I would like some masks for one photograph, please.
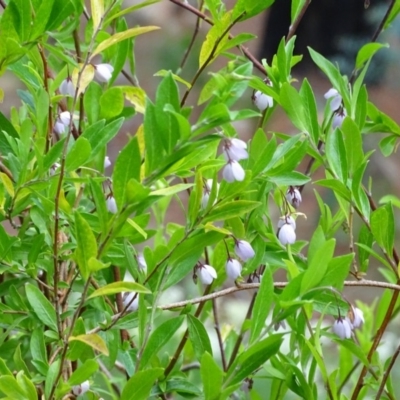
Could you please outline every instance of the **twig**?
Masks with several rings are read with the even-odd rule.
[[[288,33],[285,40],[286,43],[293,37],[305,13],[308,7],[311,3],[311,0],[307,0],[303,6],[301,10],[293,23],[293,24],[290,25]]]
[[[376,395],[375,400],[379,400],[383,392],[391,371],[396,361],[396,360],[400,353],[400,345],[399,345],[396,350],[392,357],[390,362],[385,372],[381,382],[380,386]]]
[[[226,359],[223,341],[219,325],[219,322],[217,310],[216,299],[212,299],[212,305],[214,320],[214,327],[216,331],[219,346],[220,350],[221,358],[223,368],[223,372],[227,370]]]

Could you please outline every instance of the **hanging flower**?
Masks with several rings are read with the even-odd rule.
[[[223,170],[223,177],[226,181],[230,183],[236,181],[243,181],[245,177],[245,172],[243,168],[237,161],[233,160],[230,160],[226,165]]]
[[[201,208],[204,209],[207,207],[211,192],[213,184],[213,179],[207,179],[203,186],[203,195],[201,201]],[[219,183],[217,183],[217,194],[219,190]],[[217,199],[215,199],[213,205],[216,203]]]
[[[296,223],[293,217],[292,217],[288,215],[281,217],[279,221],[278,222],[278,228],[280,228],[284,226],[285,224],[289,224],[293,229],[294,231],[296,228]]]
[[[288,223],[284,223],[280,228],[278,232],[278,238],[282,245],[293,244],[296,240],[296,236],[295,231],[292,225]]]
[[[351,338],[351,334],[352,330],[351,328],[351,324],[348,318],[342,318],[340,315],[337,320],[334,323],[332,327],[332,331],[338,336],[342,339],[347,339]]]
[[[100,64],[94,65],[94,69],[95,77],[99,82],[106,83],[111,79],[114,68],[110,64],[102,63]]]
[[[63,80],[59,88],[60,94],[67,96],[74,97],[75,95],[75,89],[74,85],[70,76],[67,77],[67,78]]]
[[[229,258],[226,264],[226,272],[228,277],[234,280],[235,280],[242,275],[241,274],[242,266],[238,260]]]
[[[273,98],[270,96],[260,91],[254,91],[252,96],[252,100],[254,104],[260,111],[264,111],[264,110],[273,106]],[[265,80],[268,86],[272,86],[272,82],[268,79]]]
[[[342,103],[342,98],[338,91],[336,89],[332,88],[329,90],[324,95],[325,99],[329,100],[330,99],[331,99],[330,106],[331,111],[335,111],[338,110]]]
[[[196,270],[201,282],[206,285],[210,285],[213,281],[213,280],[217,278],[217,274],[215,269],[211,266],[206,264],[198,264],[196,268]]]
[[[289,186],[289,187],[286,194],[286,199],[290,205],[296,209],[297,209],[302,201],[302,197],[300,192],[298,188],[291,186]]]
[[[111,195],[109,195],[106,200],[106,205],[107,209],[110,213],[115,214],[117,213],[117,207],[115,198]]]
[[[359,309],[359,308],[352,306],[348,314],[348,318],[350,321],[353,329],[359,328],[363,325],[364,321],[364,316],[362,310]]]
[[[238,257],[244,261],[246,261],[249,259],[254,257],[255,253],[255,252],[250,243],[246,241],[242,240],[238,240],[235,244],[235,252]]]
[[[105,169],[111,166],[112,164],[109,157],[107,155],[104,160],[104,169]]]
[[[223,154],[225,158],[228,162],[232,160],[239,161],[243,159],[248,159],[247,145],[245,141],[235,138],[231,138],[233,139],[227,139],[224,141],[223,148]]]
[[[59,114],[54,126],[54,130],[57,134],[61,134],[65,132],[66,127],[69,127],[71,120],[71,115],[69,111],[65,111]]]
[[[81,395],[89,391],[90,387],[90,384],[88,380],[87,380],[82,383],[78,385],[73,386],[72,389],[73,394],[77,396]]]
[[[342,107],[341,107],[334,113],[332,121],[332,127],[333,129],[340,128],[347,114],[345,109]]]
[[[123,293],[122,294],[122,301],[125,309],[125,307],[127,307],[127,311],[131,311],[133,312],[138,310],[139,301],[137,292],[125,292]]]

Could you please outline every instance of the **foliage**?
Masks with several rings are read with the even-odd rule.
[[[204,22],[208,30],[198,52],[198,67],[189,83],[182,77],[185,61],[178,71],[159,71],[153,81],[159,86],[153,99],[136,80],[135,41],[164,34],[157,26],[128,26],[129,17],[158,1],[150,0],[125,8],[122,0],[91,0],[87,10],[83,0],[1,0],[0,72],[10,71],[25,87],[19,91],[20,106],[0,115],[0,238],[1,272],[0,399],[96,399],[201,398],[212,400],[232,398],[319,399],[397,398],[391,372],[400,348],[386,359],[377,351],[399,309],[400,277],[393,207],[400,201],[389,193],[377,207],[366,168],[372,154],[364,150],[365,135],[385,133],[379,148],[386,157],[395,152],[400,132],[399,125],[369,101],[364,79],[372,56],[386,46],[373,41],[359,49],[351,77],[343,76],[337,66],[310,48],[310,56],[332,85],[323,114],[319,114],[313,87],[307,79],[295,82],[291,70],[302,58],[294,53],[295,31],[310,1],[292,0],[292,24],[270,64],[258,62],[243,45],[254,37],[244,32],[234,36],[229,32],[236,23],[253,18],[272,5],[273,1],[240,0],[230,9],[220,0],[205,0],[199,9],[177,0],[170,0]],[[242,325],[229,328],[221,323],[218,299],[239,291],[250,291],[253,297]],[[377,286],[384,292],[375,305],[351,304],[342,293],[346,286]],[[108,174],[107,146],[131,119],[138,127],[116,158],[111,178]],[[315,197],[319,222],[307,240],[296,240],[310,197]],[[295,132],[270,132],[268,119],[279,106],[285,112]],[[193,297],[168,305],[160,299],[167,289],[189,284]],[[387,28],[400,11],[397,2],[393,2],[379,29]],[[382,281],[368,280],[370,258],[380,265]],[[344,225],[348,251],[335,245]],[[253,90],[254,107],[243,108],[241,100]],[[222,59],[224,67],[207,75],[205,69]],[[168,222],[174,204],[181,205],[172,222]],[[247,145],[241,126],[243,121],[251,137]],[[336,201],[325,201],[329,191]],[[302,191],[313,183],[314,192]],[[208,79],[200,86],[198,78]]]

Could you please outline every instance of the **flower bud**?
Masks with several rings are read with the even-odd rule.
[[[65,111],[61,113],[60,113],[56,121],[53,129],[57,134],[61,134],[65,132],[65,128],[69,126],[70,124],[71,119],[71,115],[69,111]]]
[[[330,106],[331,111],[335,111],[338,110],[342,103],[342,98],[338,91],[336,89],[332,88],[329,90],[324,95],[325,99],[329,100],[330,99],[331,99]]]
[[[248,158],[247,146],[246,142],[243,141],[239,139],[234,138],[232,139],[228,139],[224,141],[223,148],[223,154],[227,162],[228,161],[233,160],[237,161]]]
[[[337,320],[334,323],[332,327],[332,331],[338,336],[342,339],[347,339],[351,338],[351,333],[352,329],[351,328],[351,324],[348,318],[343,318],[339,316]]]
[[[282,245],[292,244],[295,243],[296,237],[295,231],[293,227],[293,226],[288,223],[286,223],[279,229],[278,234],[278,238]]]
[[[223,170],[223,177],[226,181],[230,183],[236,181],[243,181],[245,177],[245,172],[241,165],[236,161],[234,160],[230,160],[226,165]]]
[[[217,274],[215,269],[211,266],[206,264],[199,264],[197,267],[197,272],[201,282],[206,285],[210,285],[213,281],[213,280],[217,278]]]
[[[273,98],[270,96],[261,92],[262,91],[255,91],[252,97],[252,100],[254,104],[260,111],[264,111],[264,110],[273,106]]]
[[[289,215],[287,215],[282,217],[281,217],[278,222],[277,226],[278,228],[282,228],[285,224],[289,224],[293,229],[294,231],[296,228],[296,223],[294,219],[294,218]]]
[[[67,78],[63,80],[59,88],[60,93],[65,96],[69,96],[74,97],[75,95],[75,89],[74,85],[70,76],[67,77]]]
[[[360,328],[364,322],[364,317],[363,313],[359,308],[352,306],[348,314],[348,319],[350,320],[352,327],[352,328],[357,329],[355,328]]]
[[[111,166],[112,164],[109,157],[107,155],[104,160],[104,169],[105,169]]]
[[[292,186],[290,186],[287,191],[286,195],[286,199],[290,205],[296,209],[297,209],[302,201],[302,197],[300,192],[299,189]]]
[[[72,389],[73,394],[77,396],[81,395],[89,391],[90,387],[90,384],[88,380],[87,380],[82,383],[78,385],[73,386]]]
[[[254,257],[255,253],[255,252],[250,243],[246,241],[242,240],[237,240],[235,246],[235,252],[238,257],[244,261],[246,261],[249,259]]]
[[[117,213],[117,207],[115,198],[111,195],[109,195],[106,200],[106,205],[107,209],[110,213],[115,214]]]
[[[106,83],[111,79],[114,68],[109,64],[103,63],[101,64],[94,65],[95,78],[100,82],[105,83]]]
[[[235,280],[242,275],[241,274],[242,266],[238,260],[229,258],[226,264],[226,272],[228,277],[234,280]]]
[[[345,109],[344,108],[340,108],[334,113],[332,121],[332,127],[333,129],[340,128],[347,114]]]

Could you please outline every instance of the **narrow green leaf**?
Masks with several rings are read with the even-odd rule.
[[[300,91],[300,95],[302,99],[304,106],[304,122],[311,139],[315,145],[318,145],[320,130],[318,122],[318,115],[315,97],[310,84],[307,79],[304,79]]]
[[[7,375],[8,376],[0,376],[0,389],[9,399],[18,400],[27,400],[27,396],[25,392],[20,386],[17,382],[15,378]]]
[[[265,325],[265,321],[268,315],[273,301],[274,293],[274,289],[273,280],[270,268],[267,265],[262,277],[259,291],[258,291],[254,305],[251,321],[251,327],[250,342],[251,344],[259,338],[261,332]]]
[[[88,299],[100,296],[104,296],[122,292],[129,292],[146,293],[148,294],[152,292],[148,289],[142,285],[135,282],[118,281],[104,286],[94,291],[88,298]]]
[[[79,137],[73,145],[67,154],[65,167],[67,171],[71,171],[75,170],[85,164],[88,160],[92,151],[89,141],[83,137]]]
[[[25,287],[27,298],[32,308],[39,319],[46,325],[50,328],[57,332],[58,331],[57,324],[56,313],[53,306],[50,302],[38,288],[32,284],[28,283]]]
[[[91,9],[93,24],[93,31],[96,32],[98,28],[99,27],[105,12],[104,1],[105,0],[91,0]]]
[[[149,398],[150,392],[154,384],[159,377],[161,377],[164,371],[162,368],[155,368],[142,371],[136,372],[128,381],[124,387],[121,396],[121,400],[146,400]]]
[[[371,230],[374,237],[377,242],[381,247],[385,249],[388,254],[392,254],[394,242],[394,235],[395,231],[394,222],[394,217],[392,208],[391,203],[387,203],[387,204],[375,210],[371,215]]]
[[[184,316],[179,316],[166,321],[156,328],[151,335],[144,349],[140,363],[140,369],[143,370],[148,364],[155,355],[160,351],[163,346],[167,344],[181,326],[184,320]]]
[[[305,132],[312,134],[307,131],[305,120],[305,112],[303,103],[302,99],[296,89],[286,82],[282,84],[280,95],[281,104],[285,111],[288,115],[291,121],[300,131]]]
[[[189,334],[189,338],[191,342],[197,359],[201,360],[204,353],[207,352],[212,354],[211,342],[204,326],[198,319],[190,314],[188,314],[187,317],[188,330]]]
[[[49,399],[52,388],[55,383],[60,367],[60,359],[57,359],[51,364],[46,377],[45,384],[45,399]]]
[[[80,269],[82,276],[85,280],[89,278],[89,267],[88,263],[90,258],[94,257],[95,259],[97,256],[97,244],[95,236],[92,229],[87,221],[77,212],[75,214],[75,235],[77,243],[77,248],[75,254],[76,261]]]
[[[342,133],[339,129],[335,129],[335,130],[327,135],[326,146],[326,155],[330,166],[332,170],[336,176],[342,183],[346,184],[348,176],[347,155]]]
[[[361,48],[358,52],[356,60],[356,69],[360,69],[370,58],[372,58],[377,51],[384,47],[388,48],[390,46],[387,44],[378,43],[374,42],[376,43],[368,43],[361,47]]]
[[[211,354],[205,351],[201,359],[201,365],[200,369],[204,392],[205,400],[218,400],[220,395],[224,374],[220,367],[216,363]]]
[[[97,371],[99,367],[98,362],[92,359],[88,359],[73,372],[68,381],[68,383],[72,386],[80,384],[89,379]]]
[[[89,85],[85,92],[84,97],[84,102],[85,112],[88,119],[89,125],[91,125],[98,121],[100,113],[100,98],[103,92],[103,91],[99,84],[93,81]]]
[[[224,220],[236,217],[244,214],[249,212],[258,207],[261,203],[253,201],[245,200],[239,200],[227,203],[214,207],[209,214],[204,217],[202,221],[204,223],[212,221],[217,221]]]

